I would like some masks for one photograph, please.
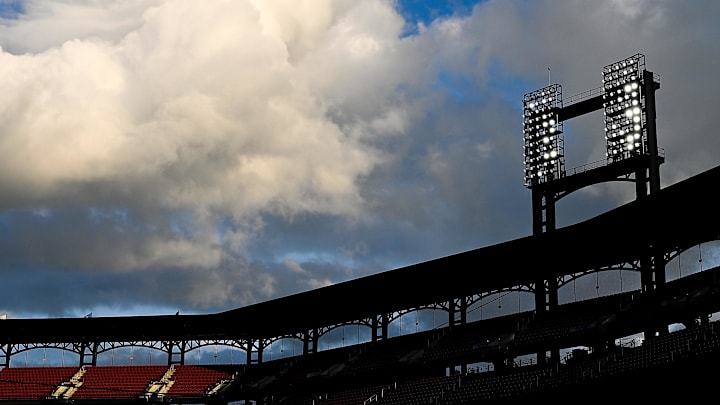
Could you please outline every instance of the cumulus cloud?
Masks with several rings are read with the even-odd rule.
[[[390,61],[378,63],[376,70],[368,69],[363,60],[379,61],[374,54],[396,38],[396,31],[369,33],[375,15],[399,27],[403,22],[388,3],[376,2],[354,6],[326,2],[320,14],[310,4],[220,1],[207,5],[192,1],[118,2],[108,9],[96,2],[58,2],[28,3],[25,15],[4,25],[1,57],[4,96],[0,102],[0,149],[6,157],[0,165],[0,205],[9,219],[6,232],[17,249],[7,249],[18,261],[49,268],[62,267],[80,271],[149,272],[169,268],[196,268],[211,279],[223,249],[240,250],[259,228],[259,214],[276,215],[290,220],[299,213],[356,216],[361,200],[356,182],[382,160],[381,153],[362,139],[383,136],[384,129],[403,125],[396,116],[356,92],[370,93],[383,86],[371,77],[394,66]],[[329,118],[329,106],[354,111],[341,103],[372,106],[361,118],[379,123],[367,126],[334,121]],[[205,301],[188,293],[188,302],[204,305]],[[339,80],[365,72],[361,80]],[[343,92],[353,99],[335,101]],[[383,101],[394,90],[376,96]],[[332,66],[333,61],[346,61],[344,66]],[[288,14],[288,5],[301,12]],[[357,88],[338,88],[340,82]],[[28,31],[43,34],[24,37]],[[261,289],[266,297],[275,291]]]
[[[0,21],[0,242],[1,312],[32,308],[33,313],[66,313],[92,305],[142,305],[210,311],[240,306],[530,234],[530,196],[522,184],[522,147],[520,109],[522,94],[546,85],[548,66],[568,96],[600,85],[602,66],[638,52],[647,54],[649,67],[663,76],[658,102],[660,146],[667,148],[664,183],[671,183],[716,165],[717,146],[708,120],[685,120],[685,116],[709,117],[717,68],[713,4],[633,1],[557,3],[553,2],[489,1],[428,21],[414,21],[403,2],[379,0],[288,0],[256,1],[133,0],[129,1],[28,0]],[[604,158],[604,141],[597,117],[568,125],[566,139],[569,167]],[[633,190],[597,188],[579,193],[558,217],[568,224],[632,198]],[[84,282],[69,282],[51,299],[33,293],[65,278]],[[675,97],[685,101],[683,109],[674,107]]]

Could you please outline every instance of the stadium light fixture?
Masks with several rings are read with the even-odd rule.
[[[637,54],[624,60],[605,66],[603,70],[603,100],[606,146],[606,158],[611,161],[618,161],[644,154],[647,148],[647,134],[645,128],[645,118],[647,114],[643,89],[645,85],[653,85],[643,83],[643,73],[645,69],[645,57],[641,54]]]
[[[563,125],[560,119],[560,112],[562,108],[562,87],[557,83],[523,95],[523,115],[525,186],[528,187],[547,182],[565,175]]]

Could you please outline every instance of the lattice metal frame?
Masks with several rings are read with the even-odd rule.
[[[526,94],[523,98],[523,122],[524,144],[525,186],[529,187],[565,176],[563,124],[559,115],[563,107],[562,94],[562,87],[558,84],[554,84]]]
[[[653,84],[644,83],[645,56],[640,53],[620,61],[603,67],[603,100],[606,146],[606,158],[610,161],[618,161],[642,155],[647,152],[647,134],[646,119],[647,113],[644,92],[644,86]]]

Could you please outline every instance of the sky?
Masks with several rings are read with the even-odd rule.
[[[646,68],[660,76],[661,85],[656,94],[658,139],[666,157],[660,174],[663,188],[720,164],[713,98],[720,92],[719,2],[699,0],[523,1],[313,0],[0,0],[0,313],[13,318],[67,317],[220,312],[531,235],[531,196],[523,180],[522,96],[551,83],[561,83],[564,98],[602,86],[602,67],[639,53],[646,55]],[[611,183],[578,191],[558,202],[558,227],[576,223],[632,200],[634,185]],[[606,159],[602,111],[564,123],[567,168]],[[513,266],[508,262],[473,266],[472,272],[508,271]]]

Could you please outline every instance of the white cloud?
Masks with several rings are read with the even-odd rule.
[[[403,130],[401,110],[384,111],[376,105],[393,93],[392,88],[370,101],[355,93],[381,88],[374,76],[393,66],[389,61],[380,63],[375,70],[368,70],[365,62],[372,63],[397,40],[394,29],[373,33],[370,29],[377,15],[398,25],[403,22],[386,3],[376,2],[342,6],[327,1],[319,13],[315,2],[294,5],[299,13],[287,13],[287,3],[220,1],[210,4],[181,0],[100,4],[96,2],[63,2],[29,3],[24,17],[3,27],[3,49],[17,50],[0,54],[3,97],[0,101],[0,153],[8,157],[0,162],[0,189],[11,191],[0,197],[0,207],[7,211],[39,206],[52,214],[50,224],[69,214],[66,207],[88,205],[100,212],[110,213],[118,207],[129,207],[130,216],[105,215],[94,219],[103,226],[73,225],[85,231],[63,241],[59,232],[46,231],[31,244],[48,252],[34,262],[48,267],[61,258],[69,268],[133,272],[145,269],[178,268],[213,269],[219,262],[218,243],[240,252],[249,236],[258,231],[258,215],[269,213],[291,218],[298,214],[357,215],[361,202],[357,181],[381,161],[380,152],[362,141],[367,130],[346,132],[328,116],[328,108],[343,104],[331,99],[340,82],[357,85],[344,90],[355,106],[366,104],[370,107],[365,115],[375,136]],[[220,234],[213,228],[227,217],[234,225]],[[364,78],[340,81],[337,72],[351,76],[364,72]],[[189,302],[208,303],[203,297],[189,293]],[[23,38],[23,34],[36,29],[45,35]],[[335,60],[346,60],[344,66],[323,66]],[[132,223],[139,220],[146,221],[141,232]],[[87,246],[81,250],[73,249],[72,244]]]
[[[0,38],[3,38],[3,47],[16,54],[39,53],[72,40],[79,39],[84,40],[97,39],[116,42],[129,32],[141,26],[144,13],[163,3],[163,0],[96,1],[92,0],[26,0],[23,2],[25,11],[18,19],[0,22]]]
[[[41,194],[49,200],[62,193],[63,182],[107,181],[132,178],[126,198],[159,187],[155,203],[186,209],[228,209],[231,203],[238,214],[265,209],[271,204],[291,212],[296,208],[344,213],[358,201],[354,178],[367,173],[377,161],[372,150],[347,137],[326,115],[320,99],[289,61],[284,40],[271,35],[261,27],[259,11],[244,2],[219,2],[216,8],[190,1],[174,1],[145,13],[144,23],[115,42],[72,40],[34,55],[18,56],[3,52],[3,76],[12,77],[0,107],[3,149],[13,151],[12,158],[2,162],[2,183],[23,183],[31,195]]]

